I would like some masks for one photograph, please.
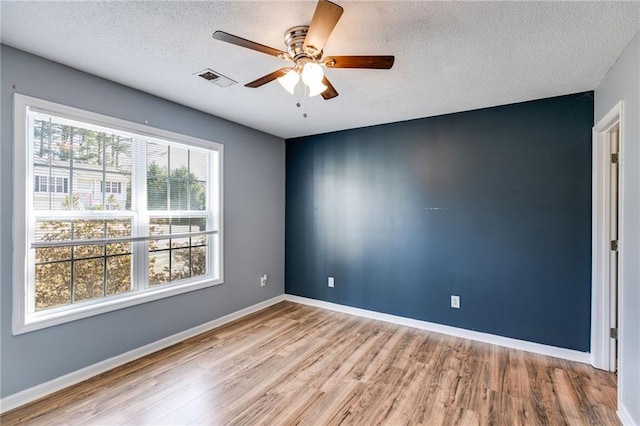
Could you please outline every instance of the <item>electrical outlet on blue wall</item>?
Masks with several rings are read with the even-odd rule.
[[[451,295],[451,307],[454,308],[460,308],[460,296],[455,295]]]

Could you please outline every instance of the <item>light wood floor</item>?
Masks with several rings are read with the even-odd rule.
[[[108,372],[39,401],[7,413],[0,418],[2,425],[25,424],[126,424],[135,425],[154,424],[311,425],[354,424],[362,425],[519,424],[597,424],[616,425],[616,376],[585,365],[323,310],[286,301],[237,321]]]

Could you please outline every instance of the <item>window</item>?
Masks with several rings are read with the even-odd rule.
[[[54,177],[43,176],[36,175],[34,178],[34,192],[45,192],[68,193],[68,178]],[[47,183],[50,182],[50,185]]]
[[[14,167],[14,242],[14,334],[21,333],[176,294],[222,283],[222,193],[221,189],[222,145],[84,111],[21,95],[15,95],[15,164],[25,167]]]
[[[122,183],[120,182],[108,182],[100,181],[100,192],[111,193],[116,193],[121,194],[122,192]]]

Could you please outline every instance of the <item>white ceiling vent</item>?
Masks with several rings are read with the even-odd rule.
[[[221,87],[227,87],[232,85],[237,84],[237,82],[219,73],[208,68],[194,74],[217,85]]]

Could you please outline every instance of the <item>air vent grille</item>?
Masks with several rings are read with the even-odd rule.
[[[221,87],[228,87],[237,83],[237,82],[211,69],[207,68],[203,70],[194,74]]]
[[[210,71],[206,71],[200,74],[199,75],[199,76],[205,79],[210,81],[219,78],[219,76]]]

